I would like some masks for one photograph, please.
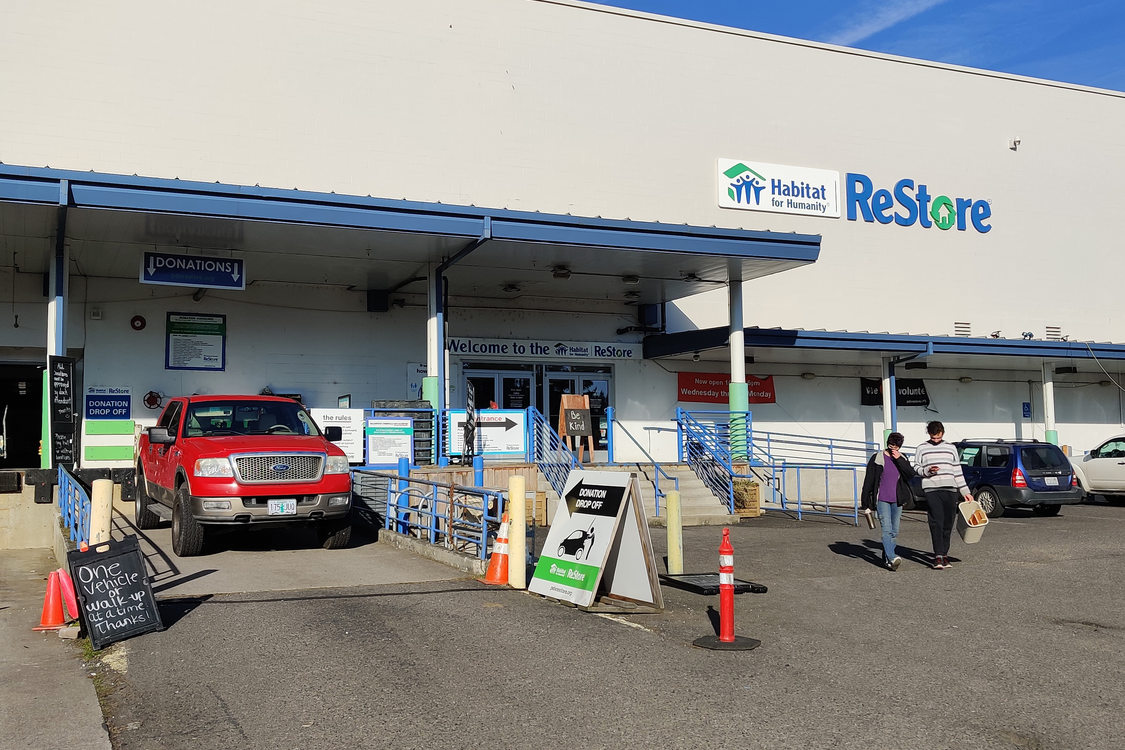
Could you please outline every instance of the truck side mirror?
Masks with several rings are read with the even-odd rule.
[[[324,430],[325,438],[330,442],[339,442],[342,438],[342,426],[337,425],[326,426]]]
[[[169,433],[168,428],[155,426],[148,429],[149,440],[151,444],[166,445],[175,443],[175,436]]]

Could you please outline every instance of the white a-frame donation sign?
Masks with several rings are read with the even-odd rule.
[[[648,526],[636,476],[622,472],[602,472],[575,470],[570,473],[559,505],[528,589],[544,596],[571,602],[582,607],[589,607],[602,591],[611,598],[624,599],[663,608],[663,604]]]

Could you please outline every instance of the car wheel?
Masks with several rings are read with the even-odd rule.
[[[352,530],[352,522],[350,516],[346,518],[319,522],[316,527],[319,541],[323,549],[340,549],[346,547],[349,543]]]
[[[1034,514],[1042,516],[1054,516],[1058,515],[1061,509],[1061,505],[1057,504],[1041,504],[1034,505],[1032,509]]]
[[[145,477],[142,470],[138,469],[135,493],[135,524],[138,529],[144,530],[156,528],[160,521],[160,517],[149,509],[149,505],[153,502],[146,489]]]
[[[978,489],[975,498],[989,518],[995,518],[1003,515],[1005,509],[996,493],[992,488],[986,487]]]
[[[198,555],[202,552],[204,541],[204,529],[194,518],[191,512],[187,483],[177,489],[172,512],[172,544],[174,553],[178,556],[185,557]]]

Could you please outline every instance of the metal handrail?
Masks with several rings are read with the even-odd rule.
[[[577,458],[562,438],[550,425],[544,416],[534,407],[527,407],[528,438],[528,461],[536,465],[556,493],[561,497],[569,474],[579,463]]]
[[[63,466],[58,465],[58,502],[62,518],[69,532],[69,540],[76,543],[89,542],[90,530],[91,500],[88,493],[79,480],[75,477]]]
[[[507,493],[503,489],[472,487],[406,476],[393,472],[354,470],[352,479],[357,492],[381,494],[384,508],[383,528],[427,540],[432,544],[459,551],[471,545],[476,548],[475,556],[486,561],[507,502]]]
[[[679,482],[678,477],[671,475],[659,465],[656,461],[623,424],[616,420],[614,407],[607,407],[606,414],[610,432],[616,424],[641,452],[655,470],[655,477],[653,481],[655,505],[655,516],[660,517],[660,498],[667,496],[660,489],[660,476],[669,479],[674,483],[675,491],[679,492]],[[616,464],[612,451],[609,456],[609,464]]]

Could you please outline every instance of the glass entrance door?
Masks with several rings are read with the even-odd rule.
[[[475,393],[475,405],[477,409],[499,408],[508,409],[525,409],[532,404],[533,382],[533,373],[521,371],[496,371],[474,370],[466,374],[466,380],[473,384]]]
[[[561,394],[576,394],[585,395],[589,397],[592,424],[594,428],[594,446],[596,451],[606,449],[606,434],[608,427],[606,423],[606,409],[609,405],[609,391],[610,381],[609,376],[604,374],[558,373],[546,373],[546,400],[549,410],[547,416],[552,427],[557,430],[559,422]]]

